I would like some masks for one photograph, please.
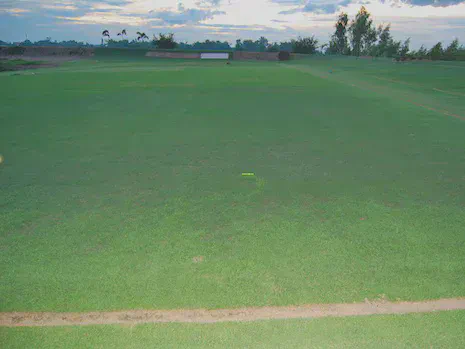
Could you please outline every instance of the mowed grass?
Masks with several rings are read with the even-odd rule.
[[[391,300],[414,300],[465,296],[465,121],[419,105],[427,102],[464,117],[464,98],[424,88],[441,80],[436,69],[454,69],[446,85],[460,93],[465,71],[463,65],[453,68],[429,65],[397,65],[387,61],[305,60],[286,63],[225,62],[192,62],[103,56],[87,61],[68,63],[60,68],[36,71],[36,75],[0,74],[0,152],[5,158],[0,167],[0,228],[1,236],[0,311],[82,311],[128,309],[216,308],[313,303],[349,302],[385,297]],[[372,75],[400,76],[407,73],[417,87],[377,80]],[[255,172],[256,178],[242,178],[241,172]]]
[[[366,91],[371,95],[381,95],[396,100],[401,100],[425,109],[436,110],[443,114],[452,114],[453,117],[465,119],[465,105],[463,101],[465,97],[465,85],[462,81],[465,77],[465,64],[461,62],[428,62],[418,61],[398,63],[383,59],[326,58],[321,59],[293,61],[293,66],[310,71],[318,76],[340,83]]]
[[[157,324],[132,326],[98,326],[35,328],[0,328],[0,336],[4,349],[22,348],[142,348],[355,348],[463,348],[465,344],[465,311],[454,311],[426,314],[397,315],[342,318],[331,318],[308,320],[265,321],[253,323],[181,324]]]

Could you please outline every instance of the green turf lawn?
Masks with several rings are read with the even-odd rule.
[[[5,349],[18,348],[147,348],[360,348],[465,348],[465,311],[455,311],[426,314],[417,314],[397,316],[377,316],[345,318],[331,318],[308,320],[265,321],[250,323],[189,324],[163,324],[141,325],[132,327],[124,326],[94,326],[43,328],[0,328],[0,337]]]
[[[358,301],[386,296],[390,300],[413,300],[465,296],[465,121],[416,105],[423,104],[465,117],[465,99],[459,95],[434,91],[433,87],[464,94],[465,64],[403,64],[381,61],[311,59],[285,63],[225,62],[182,62],[133,57],[99,55],[92,60],[70,63],[56,69],[40,69],[33,75],[0,74],[0,152],[5,160],[0,166],[0,230],[1,236],[0,311],[75,311],[133,309],[211,308]],[[413,86],[379,80],[379,76],[417,84]],[[256,172],[256,178],[241,178],[241,172]]]

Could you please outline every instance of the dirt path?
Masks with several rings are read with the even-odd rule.
[[[191,310],[144,310],[79,313],[54,313],[6,312],[0,313],[0,327],[17,327],[32,326],[36,327],[51,326],[71,326],[117,324],[132,325],[148,323],[206,323],[229,322],[245,322],[276,319],[304,319],[328,317],[364,316],[369,315],[421,313],[452,310],[465,310],[465,298],[457,298],[455,299],[446,299],[418,302],[389,302],[385,301],[345,304],[320,304],[289,307],[262,307],[235,309],[227,309],[207,310],[203,309]]]

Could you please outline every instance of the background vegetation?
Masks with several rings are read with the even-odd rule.
[[[423,46],[416,50],[410,50],[410,39],[403,41],[397,41],[391,36],[391,24],[374,26],[372,16],[363,5],[354,19],[350,20],[347,13],[339,13],[335,26],[335,30],[329,43],[320,44],[314,36],[297,38],[282,42],[271,42],[263,36],[256,40],[246,39],[237,39],[235,45],[231,45],[226,41],[211,40],[199,41],[190,44],[186,42],[176,42],[175,38],[173,33],[153,35],[151,41],[146,33],[140,32],[133,33],[133,39],[129,39],[127,30],[123,29],[114,35],[107,30],[102,31],[101,46],[116,48],[174,49],[183,50],[233,51],[270,52],[286,51],[307,54],[321,53],[319,54],[385,57],[401,60],[427,59],[434,60],[465,60],[465,47],[460,45],[457,38],[446,48],[440,41],[429,49]],[[72,40],[57,42],[48,37],[44,40],[33,42],[27,40],[19,44],[23,46],[94,46],[89,44]],[[0,46],[12,46],[12,44],[0,40]]]

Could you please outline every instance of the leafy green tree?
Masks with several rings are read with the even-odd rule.
[[[459,42],[457,38],[452,41],[452,42],[444,51],[444,59],[449,60],[454,60],[455,56],[457,56],[457,55],[459,51]]]
[[[172,33],[164,34],[160,33],[158,39],[154,34],[154,38],[152,42],[154,46],[160,49],[173,49],[177,47],[178,45],[174,38],[174,34]]]
[[[364,49],[363,48],[363,53],[367,55],[376,56],[377,54],[377,46],[375,45],[377,40],[377,32],[375,28],[371,26],[368,29],[363,41],[363,45]]]
[[[378,33],[378,41],[377,54],[378,56],[382,56],[389,57],[387,54],[389,46],[392,45],[393,40],[391,34],[391,24],[389,24],[384,27],[381,24],[378,28],[377,35]]]
[[[195,43],[191,45],[187,44],[179,44],[179,48],[184,49],[206,50],[228,50],[232,49],[228,42],[212,41],[207,39],[203,42],[195,42]]]
[[[306,37],[302,38],[300,37],[296,40],[291,40],[292,44],[292,51],[296,53],[311,54],[312,54],[316,53],[318,46],[318,40],[313,36],[311,37]]]
[[[417,51],[416,50],[415,57],[418,59],[424,59],[428,56],[428,52],[426,48],[425,48],[423,44]]]
[[[279,47],[280,51],[285,51],[292,52],[293,46],[292,41],[287,41],[283,42],[280,42]]]
[[[462,45],[454,55],[454,60],[456,60],[465,61],[465,46]]]
[[[257,40],[258,48],[259,52],[265,52],[267,49],[269,45],[269,43],[268,39],[262,36],[263,37],[260,37],[258,41]]]
[[[435,45],[434,45],[428,53],[428,54],[432,60],[440,60],[443,53],[442,44],[443,43],[439,42]]]
[[[397,56],[401,46],[401,42],[392,40],[388,46],[387,45],[386,53],[386,57],[392,57]]]
[[[378,38],[378,52],[380,56],[384,56],[386,51],[386,49],[392,39],[390,32],[390,24],[386,25],[387,26],[379,25],[379,26],[377,30]]]
[[[265,37],[261,36],[258,40],[245,39],[247,40],[237,39],[236,41],[235,50],[238,51],[260,52],[264,52],[272,50],[278,51],[279,51],[279,49],[277,50],[275,45],[277,45],[276,43],[272,45],[270,44],[269,40]]]
[[[348,20],[349,22],[347,13],[341,13],[339,16],[335,26],[336,29],[334,34],[333,34],[327,50],[328,53],[337,54],[348,54],[349,51],[348,48],[347,30]]]
[[[327,48],[325,52],[325,54],[336,54],[338,53],[338,49],[336,44],[335,41],[331,40],[330,41]]]
[[[267,49],[268,52],[279,52],[280,50],[280,45],[277,43],[272,43],[274,44],[270,44]]]
[[[126,39],[118,40],[116,40],[111,39],[107,41],[107,46],[110,47],[120,47],[118,48],[127,47],[140,47],[140,45],[141,43],[136,41],[134,42],[130,42]]]
[[[396,46],[390,32],[390,24],[384,26],[380,25],[377,30],[378,38],[377,52],[378,56],[393,57],[397,53],[397,49],[394,49]]]
[[[57,42],[56,41],[52,41],[51,37],[46,37],[46,39],[40,40],[33,43],[34,46],[56,46],[57,44]]]
[[[353,55],[360,56],[367,49],[367,45],[370,46],[373,42],[374,32],[377,33],[372,27],[373,22],[370,17],[371,15],[363,5],[352,22],[349,28],[349,32]]]
[[[259,43],[258,41],[254,41],[249,39],[248,40],[244,40],[242,43],[242,48],[244,51],[255,52],[259,51],[260,50]]]
[[[405,59],[407,57],[409,50],[410,42],[410,38],[409,38],[404,41],[404,42],[400,47],[399,51],[399,55],[401,59]]]

